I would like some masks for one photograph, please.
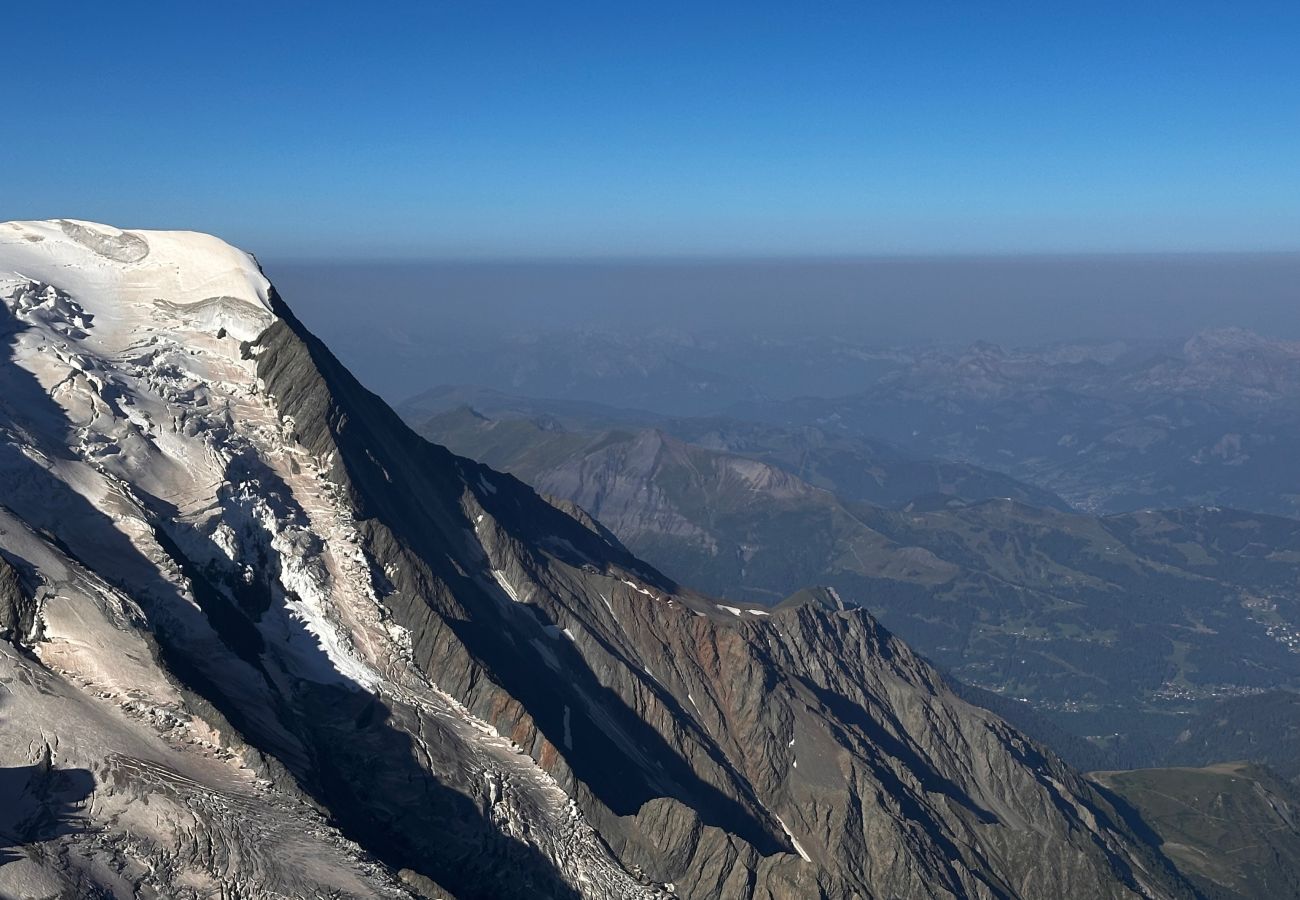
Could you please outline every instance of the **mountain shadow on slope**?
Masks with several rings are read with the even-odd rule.
[[[453,597],[458,614],[448,618],[448,627],[495,683],[519,702],[554,747],[563,747],[565,708],[570,710],[574,749],[562,751],[572,771],[615,815],[632,816],[651,799],[668,796],[697,811],[704,824],[724,828],[767,856],[788,847],[753,810],[758,806],[746,782],[706,734],[692,732],[744,803],[701,778],[689,762],[592,672],[582,655],[562,642],[551,652],[560,659],[563,678],[539,679],[535,673],[548,671],[547,660],[533,645],[505,642],[515,604],[504,606],[467,573],[447,549],[456,535],[474,532],[458,501],[465,484],[490,476],[494,480],[493,515],[519,537],[538,544],[563,538],[556,552],[563,557],[566,544],[582,558],[616,563],[671,592],[677,585],[557,508],[540,501],[527,485],[460,457],[418,436],[389,408],[362,387],[321,342],[305,330],[283,301],[272,293],[278,321],[260,340],[259,373],[301,428],[314,421],[329,423],[358,506],[366,517],[383,521],[387,535],[375,531],[375,544],[396,541],[411,549],[436,584],[390,595],[400,621],[419,621],[427,615],[424,605],[443,594]],[[412,634],[417,655],[432,651],[418,629]],[[650,765],[629,765],[629,746]],[[650,685],[669,705],[679,705],[662,687]],[[554,625],[535,609],[541,628]],[[303,433],[298,436],[311,448],[314,435]],[[586,714],[590,708],[600,713],[601,722]]]

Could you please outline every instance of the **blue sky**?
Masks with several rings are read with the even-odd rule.
[[[521,257],[1268,250],[1300,250],[1300,4],[1198,3],[583,3],[121,3],[6,3],[5,139],[0,144],[0,218],[74,216],[134,227],[188,227],[217,232],[268,257]]]

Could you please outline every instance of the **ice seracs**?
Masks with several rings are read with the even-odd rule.
[[[319,463],[294,450],[291,430],[260,386],[249,345],[274,321],[270,285],[251,256],[209,235],[186,232],[126,231],[75,220],[0,224],[0,290],[12,331],[12,364],[2,375],[22,453],[47,459],[51,483],[39,489],[10,469],[7,501],[39,511],[43,492],[67,489],[98,508],[106,495],[117,496],[115,526],[145,559],[163,553],[159,535],[200,568],[260,560],[259,571],[245,570],[241,584],[217,586],[232,597],[263,593],[260,627],[277,665],[314,680],[370,687],[380,679],[336,620],[341,617],[378,623],[369,576],[354,564],[359,549],[338,505],[320,488]]]

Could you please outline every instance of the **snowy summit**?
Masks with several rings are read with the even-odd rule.
[[[198,324],[214,323],[241,340],[251,340],[271,322],[270,285],[251,256],[210,235],[192,232],[124,231],[108,226],[72,220],[0,223],[0,279],[36,281],[71,294],[86,311],[127,327],[165,318],[167,314]]]

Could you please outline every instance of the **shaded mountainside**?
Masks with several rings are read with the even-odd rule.
[[[528,479],[542,491],[580,504],[640,556],[713,592],[770,604],[806,583],[827,583],[864,604],[922,652],[963,681],[1007,699],[997,710],[1030,728],[1017,699],[1039,712],[1033,733],[1091,736],[1113,765],[1149,765],[1174,758],[1173,741],[1196,713],[1221,699],[1281,687],[1300,688],[1300,522],[1213,507],[1096,517],[1002,499],[969,503],[945,494],[922,497],[896,510],[854,502],[810,484],[787,469],[738,453],[688,443],[659,429],[610,429],[593,434],[521,419],[492,420],[463,408],[426,421],[424,434]],[[1097,765],[1101,760],[1073,741],[1069,756],[1079,764]],[[1205,762],[1225,758],[1208,747]]]
[[[1168,759],[1173,765],[1202,766],[1221,759],[1246,759],[1265,764],[1283,776],[1294,781],[1300,777],[1300,694],[1287,690],[1273,690],[1249,696],[1226,699],[1209,706],[1187,721],[1175,740]]]
[[[1206,897],[1215,900],[1245,900],[1300,896],[1300,795],[1293,784],[1283,780],[1267,769],[1238,762],[1197,769],[1181,768],[1098,773],[1091,777],[1132,806],[1157,834],[1163,849],[1196,883]]]
[[[790,432],[717,420],[666,420],[655,428],[586,430],[566,427],[551,417],[493,420],[463,406],[419,423],[420,433],[463,454],[513,473],[545,493],[569,500],[590,511],[640,554],[709,591],[772,602],[834,570],[837,557],[847,566],[871,566],[880,537],[863,526],[849,501],[906,502],[919,497],[940,503],[1012,494],[1058,504],[1051,496],[981,470],[938,462],[906,459],[884,448],[838,443],[815,431]],[[691,442],[678,435],[696,436],[702,443]]]
[[[1075,733],[1137,743],[1121,761],[1140,763],[1165,758],[1169,740],[1184,728],[1190,715],[1224,699],[1295,684],[1300,673],[1300,608],[1296,591],[1300,557],[1300,522],[1219,509],[1176,510],[1097,518],[992,502],[962,508],[903,514],[862,510],[863,518],[900,545],[925,551],[961,569],[953,579],[927,593],[902,583],[860,584],[859,589],[903,634],[964,680],[1012,697],[1027,697]]]
[[[865,612],[826,590],[806,591],[774,610],[712,599],[680,587],[584,521],[512,478],[423,441],[359,384],[293,316],[245,256],[207,237],[59,222],[0,225],[0,268],[7,353],[0,369],[0,530],[9,641],[1,646],[0,767],[6,792],[24,799],[0,820],[0,894],[69,896],[644,897],[1190,897],[1194,891],[1101,792],[1002,720],[957,698],[933,669]]]
[[[809,425],[785,427],[714,416],[702,417],[665,416],[646,411],[588,403],[518,397],[483,388],[446,386],[409,398],[398,410],[416,429],[432,439],[465,448],[462,452],[489,463],[498,458],[502,463],[522,466],[543,463],[520,460],[517,454],[526,446],[533,453],[550,442],[557,452],[594,449],[633,440],[649,428],[701,448],[763,462],[846,499],[898,507],[918,497],[941,494],[972,501],[1005,496],[1035,505],[1065,509],[1069,506],[1056,495],[996,471],[972,465],[909,454],[884,441],[844,434],[839,429]]]
[[[899,457],[920,461],[939,459],[1026,485],[1093,513],[1124,513],[1146,508],[1218,505],[1292,517],[1300,511],[1300,480],[1289,454],[1300,437],[1300,344],[1229,327],[1201,331],[1184,342],[1081,342],[1012,349],[981,341],[965,346],[874,348],[845,339],[755,341],[739,336],[693,344],[655,335],[552,334],[524,345],[502,338],[469,349],[445,338],[419,347],[427,362],[408,367],[409,377],[465,377],[498,389],[440,388],[409,399],[400,410],[415,423],[454,407],[455,396],[495,419],[554,412],[569,426],[590,430],[612,412],[611,425],[654,426],[694,443],[710,443],[684,415],[719,417],[725,450],[772,454],[770,461],[785,466],[783,441],[793,437],[800,455],[823,455],[827,463],[793,471],[849,499],[853,478],[837,478],[836,457],[868,464],[886,462],[897,476]],[[734,383],[764,384],[746,399],[737,391],[714,391],[725,379],[708,371],[730,373]],[[995,490],[977,497],[977,485],[956,492],[968,499],[1007,495],[1039,505],[1051,504],[1008,490]],[[679,359],[693,371],[686,377],[646,365],[662,358]],[[634,420],[595,402],[654,410]],[[581,368],[584,377],[541,378],[537,372],[568,373]],[[546,401],[504,397],[502,391],[557,398]],[[501,368],[527,371],[525,377],[500,378]],[[448,355],[464,362],[453,374],[445,366]],[[645,385],[625,378],[637,370]],[[574,423],[573,414],[585,412],[586,423]],[[893,504],[877,495],[856,498]],[[806,433],[825,445],[807,446]]]
[[[808,426],[794,428],[741,422],[723,418],[676,419],[667,426],[675,435],[705,447],[751,457],[786,470],[816,486],[831,490],[843,499],[894,507],[924,496],[939,495],[970,501],[1003,498],[1064,510],[1070,507],[1057,495],[994,470],[965,463],[909,454],[883,441],[849,436],[828,428]]]

